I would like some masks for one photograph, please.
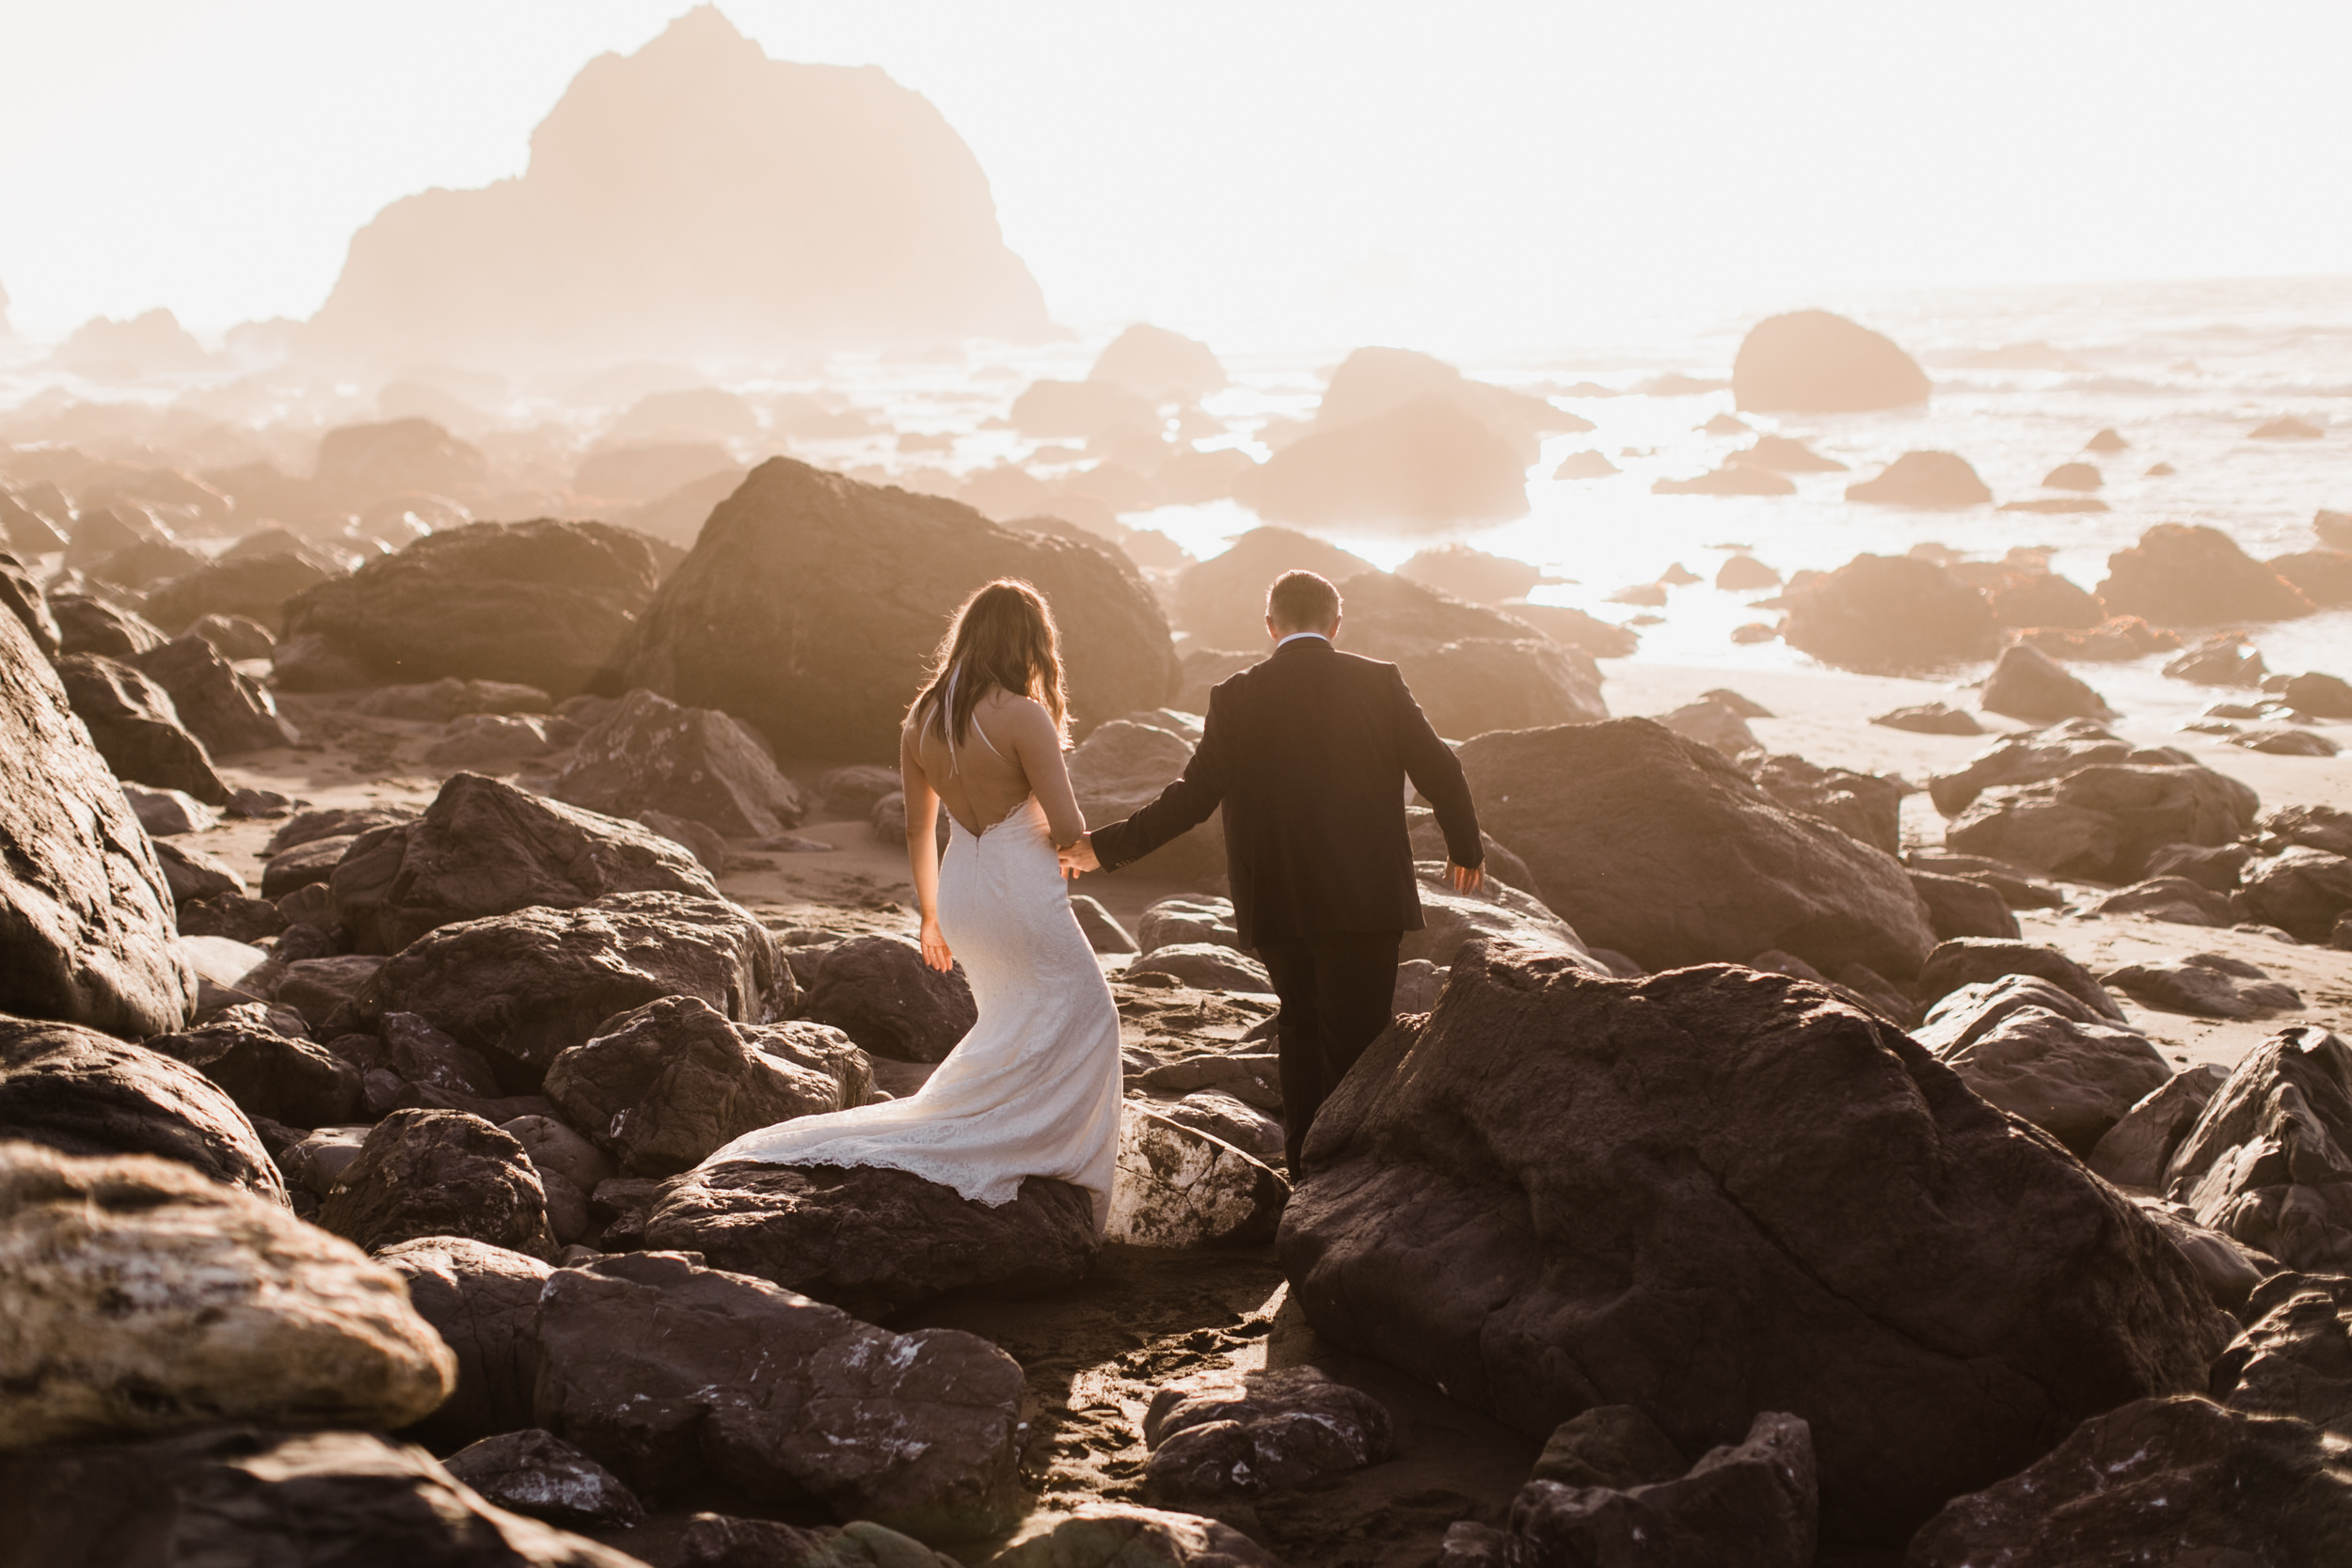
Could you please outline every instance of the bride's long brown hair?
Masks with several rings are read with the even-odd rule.
[[[1004,578],[980,588],[962,605],[934,657],[930,679],[910,707],[909,721],[918,735],[935,723],[958,746],[968,743],[976,705],[993,689],[1035,700],[1047,709],[1067,743],[1067,698],[1056,622],[1045,597],[1027,581]]]

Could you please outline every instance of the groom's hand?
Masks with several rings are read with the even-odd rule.
[[[1465,867],[1449,860],[1446,870],[1448,880],[1455,891],[1466,894],[1480,892],[1486,879],[1483,868]]]
[[[1099,870],[1100,864],[1092,847],[1090,834],[1085,834],[1072,847],[1057,851],[1062,872],[1066,878],[1073,879],[1085,873]]]

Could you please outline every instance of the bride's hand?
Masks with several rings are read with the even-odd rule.
[[[935,917],[927,916],[921,921],[920,942],[922,956],[926,963],[935,971],[946,972],[952,968],[953,955]]]

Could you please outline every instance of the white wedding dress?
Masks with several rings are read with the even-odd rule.
[[[1014,1200],[1025,1177],[1055,1177],[1089,1192],[1098,1239],[1104,1229],[1116,1168],[1121,1094],[1119,1022],[1112,995],[1071,907],[1043,810],[1034,795],[977,837],[958,824],[941,866],[939,897],[940,927],[969,978],[978,1021],[913,1097],[793,1119],[739,1137],[703,1162],[754,1161],[792,1165],[878,1166],[907,1171],[993,1207]]]

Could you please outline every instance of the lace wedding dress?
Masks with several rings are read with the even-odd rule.
[[[1121,1094],[1119,1021],[1109,988],[1073,914],[1042,809],[1033,796],[976,838],[958,824],[940,870],[939,916],[942,930],[965,971],[977,1006],[977,1022],[914,1097],[787,1121],[739,1137],[703,1162],[754,1161],[792,1165],[879,1166],[906,1171],[993,1206],[1012,1201],[1026,1176],[1058,1178],[1090,1193],[1098,1238],[1104,1227],[1115,1172]]]

